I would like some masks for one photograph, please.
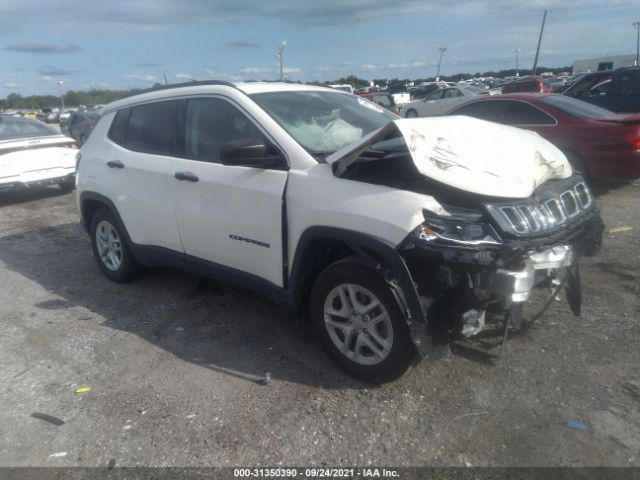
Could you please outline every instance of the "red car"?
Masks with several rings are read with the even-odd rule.
[[[509,93],[524,93],[528,92],[535,93],[548,93],[552,92],[550,83],[546,80],[538,78],[530,78],[528,79],[519,80],[503,84],[501,88],[502,93],[506,94]]]
[[[573,166],[586,177],[617,179],[633,179],[640,178],[640,114],[617,114],[588,103],[565,96],[554,94],[507,94],[480,98],[466,103],[450,111],[446,115],[464,115],[532,130],[551,142],[564,152]]]

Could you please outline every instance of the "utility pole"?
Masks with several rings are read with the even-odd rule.
[[[437,69],[436,80],[438,83],[440,80],[440,72],[442,61],[443,55],[444,53],[447,49],[447,47],[440,47],[438,48],[440,52],[438,65]]]
[[[537,68],[538,61],[542,38],[546,19],[547,14],[547,10],[545,9],[543,17],[543,19],[538,42],[535,57],[532,74],[535,76]]]
[[[65,109],[64,100],[62,92],[62,85],[64,84],[64,80],[60,80],[56,82],[59,88],[59,93],[61,104],[62,110],[64,110]]]
[[[515,54],[515,59],[516,57],[515,64],[516,76],[519,76],[519,51],[520,53],[521,49],[517,48],[513,51]]]
[[[276,55],[279,59],[280,73],[279,79],[281,82],[284,80],[283,73],[283,54],[284,50],[287,46],[287,42],[285,39],[280,45],[278,48]]]
[[[640,21],[636,22],[634,22],[633,25],[636,28],[637,32],[637,40],[636,53],[635,66],[640,66]]]

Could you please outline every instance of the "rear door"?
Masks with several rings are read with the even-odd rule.
[[[99,163],[100,185],[107,190],[105,195],[113,201],[122,219],[133,242],[142,245],[163,247],[178,252],[183,252],[175,219],[173,203],[170,193],[173,182],[171,166],[173,155],[180,155],[180,142],[179,116],[183,102],[179,100],[171,100],[144,104],[121,110],[117,113],[109,131],[110,147],[100,152],[100,156],[92,161]],[[94,151],[89,149],[87,153]]]
[[[224,165],[220,162],[220,148],[229,141],[252,139],[272,143],[265,132],[236,104],[224,97],[201,97],[188,100],[185,108],[184,157],[173,161],[173,187],[177,222],[188,261],[200,263],[203,259],[210,267],[227,267],[259,277],[279,286],[283,285],[283,246],[282,239],[283,195],[288,171]]]

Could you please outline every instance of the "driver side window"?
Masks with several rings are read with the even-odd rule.
[[[221,147],[228,142],[236,140],[259,140],[267,143],[266,137],[262,133],[247,116],[236,107],[227,101],[216,98],[201,98],[188,100],[187,105],[185,123],[185,155],[191,159],[214,163],[220,163],[220,155]]]

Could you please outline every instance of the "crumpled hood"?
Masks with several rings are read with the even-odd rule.
[[[526,198],[532,195],[535,189],[547,180],[567,178],[572,174],[572,169],[565,156],[557,147],[533,132],[464,116],[449,116],[429,118],[403,119],[394,120],[384,127],[337,151],[325,160],[331,164],[337,163],[338,171],[344,171],[375,143],[394,136],[394,132],[403,136],[413,160],[420,173],[432,179],[459,189],[482,195],[510,198]]]

